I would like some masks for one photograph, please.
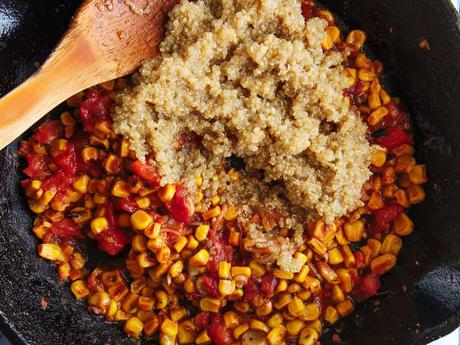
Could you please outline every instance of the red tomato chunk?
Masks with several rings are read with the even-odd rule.
[[[404,208],[398,204],[391,204],[379,209],[373,211],[375,219],[374,224],[375,231],[378,233],[388,231],[390,226],[391,222],[395,220],[400,213],[403,212]]]
[[[207,327],[207,331],[209,335],[212,340],[213,344],[218,345],[231,345],[233,342],[233,338],[229,329],[226,328],[222,316],[218,315],[211,315],[211,324]]]

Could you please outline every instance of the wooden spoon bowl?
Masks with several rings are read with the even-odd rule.
[[[38,71],[27,80],[0,100],[0,150],[20,135],[44,115],[69,97],[91,86],[129,74],[137,68],[145,61],[152,58],[158,54],[158,46],[163,37],[166,15],[178,0],[86,0],[76,13],[67,32],[48,59]]]

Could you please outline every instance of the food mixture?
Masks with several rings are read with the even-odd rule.
[[[19,152],[27,161],[22,184],[36,218],[33,231],[40,240],[38,255],[57,264],[59,279],[71,282],[70,289],[77,299],[86,299],[89,312],[123,324],[124,331],[132,337],[152,337],[161,344],[297,344],[318,345],[323,328],[351,314],[357,302],[376,296],[381,286],[381,276],[394,268],[405,237],[412,233],[414,226],[405,209],[424,200],[423,183],[427,182],[425,165],[416,163],[409,118],[396,98],[392,98],[378,82],[383,70],[382,63],[368,59],[361,49],[367,35],[357,29],[343,36],[331,13],[309,2],[253,0],[183,1],[172,10],[159,57],[144,64],[132,78],[107,82],[75,95],[67,101],[69,108],[57,120],[45,119],[28,141],[22,141]],[[115,268],[113,262],[92,263],[85,248],[96,244],[102,252],[122,258],[123,265]]]

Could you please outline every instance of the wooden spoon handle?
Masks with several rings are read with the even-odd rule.
[[[44,115],[64,100],[87,87],[92,86],[87,84],[83,81],[90,78],[84,78],[89,72],[94,61],[93,55],[87,44],[83,38],[74,37],[70,45],[68,40],[62,41],[47,61],[38,71],[22,84],[5,96],[0,99],[0,149],[2,149],[25,131]]]

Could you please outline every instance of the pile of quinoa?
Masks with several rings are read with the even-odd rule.
[[[236,204],[248,204],[248,195],[255,195],[252,199],[262,203],[272,200],[286,209],[295,209],[300,216],[292,225],[293,229],[306,219],[322,218],[328,223],[362,205],[360,199],[362,185],[368,180],[371,149],[365,135],[366,128],[357,111],[350,107],[343,92],[348,82],[344,70],[348,52],[323,51],[321,44],[326,34],[327,21],[319,18],[303,19],[299,0],[183,0],[171,12],[159,56],[143,65],[133,79],[133,84],[118,96],[114,117],[115,132],[129,139],[131,147],[141,160],[151,156],[161,176],[161,184],[184,182],[193,194],[194,179],[200,175],[206,181],[220,170],[230,156],[240,157],[245,163],[245,175],[259,178],[246,178],[236,193],[229,186],[223,196]],[[182,135],[197,138],[198,144],[182,147],[175,144]],[[297,230],[293,242],[301,241],[302,228]]]

